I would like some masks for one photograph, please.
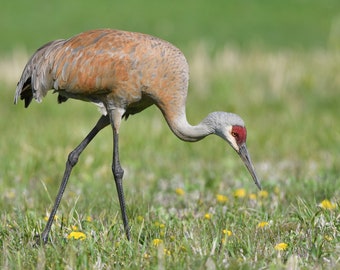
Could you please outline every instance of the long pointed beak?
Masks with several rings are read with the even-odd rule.
[[[255,172],[255,170],[250,158],[247,148],[245,143],[240,146],[238,153],[248,170],[252,177],[257,187],[261,190],[261,185],[259,180]]]

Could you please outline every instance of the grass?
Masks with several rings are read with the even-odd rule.
[[[99,115],[92,105],[71,100],[62,105],[56,105],[55,96],[51,94],[40,104],[33,103],[29,109],[12,105],[13,90],[4,85],[0,126],[2,131],[1,150],[1,219],[0,226],[2,253],[0,263],[3,269],[50,268],[54,269],[75,268],[104,269],[117,267],[129,269],[152,268],[181,269],[185,268],[250,269],[254,268],[287,269],[296,265],[304,269],[333,269],[339,267],[340,244],[339,211],[339,143],[339,105],[336,53],[330,50],[301,53],[292,51],[266,52],[256,49],[243,53],[234,48],[225,48],[211,57],[204,57],[205,45],[200,43],[188,58],[192,68],[192,82],[188,100],[188,118],[195,124],[210,111],[227,108],[244,116],[248,129],[248,145],[265,192],[258,192],[237,156],[217,138],[209,137],[201,142],[193,144],[181,142],[171,134],[157,109],[153,108],[131,118],[122,125],[121,160],[126,171],[124,183],[133,239],[130,243],[124,237],[114,184],[111,173],[111,129],[104,130],[85,151],[74,171],[60,208],[47,246],[32,248],[34,235],[42,231],[58,187],[67,154],[86,134]],[[71,232],[83,232],[86,239],[67,239]],[[280,242],[288,245],[284,250],[278,250]]]
[[[83,153],[72,174],[51,232],[49,245],[34,248],[34,235],[43,230],[60,182],[68,153],[79,143],[99,117],[95,107],[88,103],[72,100],[58,106],[55,96],[50,93],[41,104],[33,102],[29,109],[23,109],[23,104],[13,105],[14,88],[29,54],[17,50],[3,56],[0,62],[0,162],[0,269],[7,269],[225,269],[340,269],[340,141],[339,51],[330,42],[332,22],[336,16],[335,1],[328,1],[321,6],[314,0],[307,7],[300,2],[295,6],[291,3],[275,16],[269,12],[278,7],[275,1],[268,2],[262,12],[258,5],[250,3],[227,6],[226,14],[230,15],[247,7],[255,13],[254,17],[230,16],[231,23],[237,31],[228,26],[223,27],[223,9],[218,10],[215,21],[201,10],[205,6],[198,0],[196,9],[190,10],[190,1],[183,3],[184,9],[167,7],[168,13],[161,19],[154,4],[145,19],[132,15],[130,24],[118,16],[108,22],[109,12],[100,13],[102,6],[96,5],[96,15],[85,20],[80,15],[90,13],[84,1],[84,11],[68,17],[77,6],[76,2],[67,8],[41,5],[41,10],[56,9],[61,17],[43,11],[39,17],[36,10],[12,1],[4,4],[1,12],[8,10],[8,21],[14,20],[10,12],[15,5],[20,24],[0,24],[12,26],[12,31],[4,32],[3,52],[25,40],[30,51],[49,39],[71,35],[82,30],[103,25],[115,25],[160,35],[183,46],[191,68],[191,78],[187,108],[189,122],[196,124],[211,111],[224,110],[236,112],[244,118],[248,131],[248,148],[265,191],[259,192],[236,154],[218,138],[212,136],[193,144],[181,142],[171,133],[157,108],[152,108],[132,117],[122,124],[120,145],[122,166],[125,170],[124,184],[133,240],[129,243],[124,236],[111,168],[112,148],[112,133],[110,127],[102,131]],[[277,40],[265,26],[265,22],[272,22],[272,28],[285,30],[286,42],[279,34]],[[170,23],[176,12],[193,14],[186,25],[182,16]],[[301,28],[295,33],[284,18],[293,18]],[[32,29],[40,23],[41,31],[35,35],[23,29]],[[222,35],[223,31],[230,34],[235,43],[231,45]],[[129,11],[127,4],[119,4],[123,15]],[[262,44],[254,44],[254,36],[250,32],[256,33]],[[46,18],[46,25],[41,25],[40,18]],[[214,47],[212,40],[220,45]],[[306,12],[298,12],[303,7]],[[312,27],[303,27],[304,23]]]

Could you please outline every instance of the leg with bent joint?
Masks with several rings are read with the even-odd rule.
[[[130,233],[130,229],[126,212],[126,207],[122,183],[124,172],[120,164],[119,155],[119,128],[121,120],[122,114],[118,111],[109,111],[111,125],[113,130],[113,155],[112,170],[115,182],[119,200],[122,218],[125,232],[126,236],[129,241],[131,238]]]
[[[80,155],[87,146],[98,133],[102,129],[109,125],[110,121],[108,116],[102,116],[98,121],[94,127],[81,143],[69,154],[65,170],[59,190],[53,207],[47,223],[45,228],[40,237],[38,234],[36,241],[39,245],[41,241],[45,244],[47,243],[50,230],[58,208],[70,176],[71,172],[73,168],[76,164]]]

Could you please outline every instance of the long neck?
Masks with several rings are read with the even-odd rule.
[[[186,117],[185,113],[183,113],[179,116],[173,117],[165,117],[170,128],[175,135],[179,138],[184,141],[193,142],[198,141],[209,135],[213,133],[213,129],[207,125],[205,121],[203,120],[202,122],[195,126],[190,125],[187,120]]]

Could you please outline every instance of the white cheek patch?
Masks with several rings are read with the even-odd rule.
[[[231,133],[232,133],[232,126],[228,126],[227,128],[226,137],[227,140],[233,148],[237,151],[239,151],[239,147],[236,141],[235,137],[233,137]]]

